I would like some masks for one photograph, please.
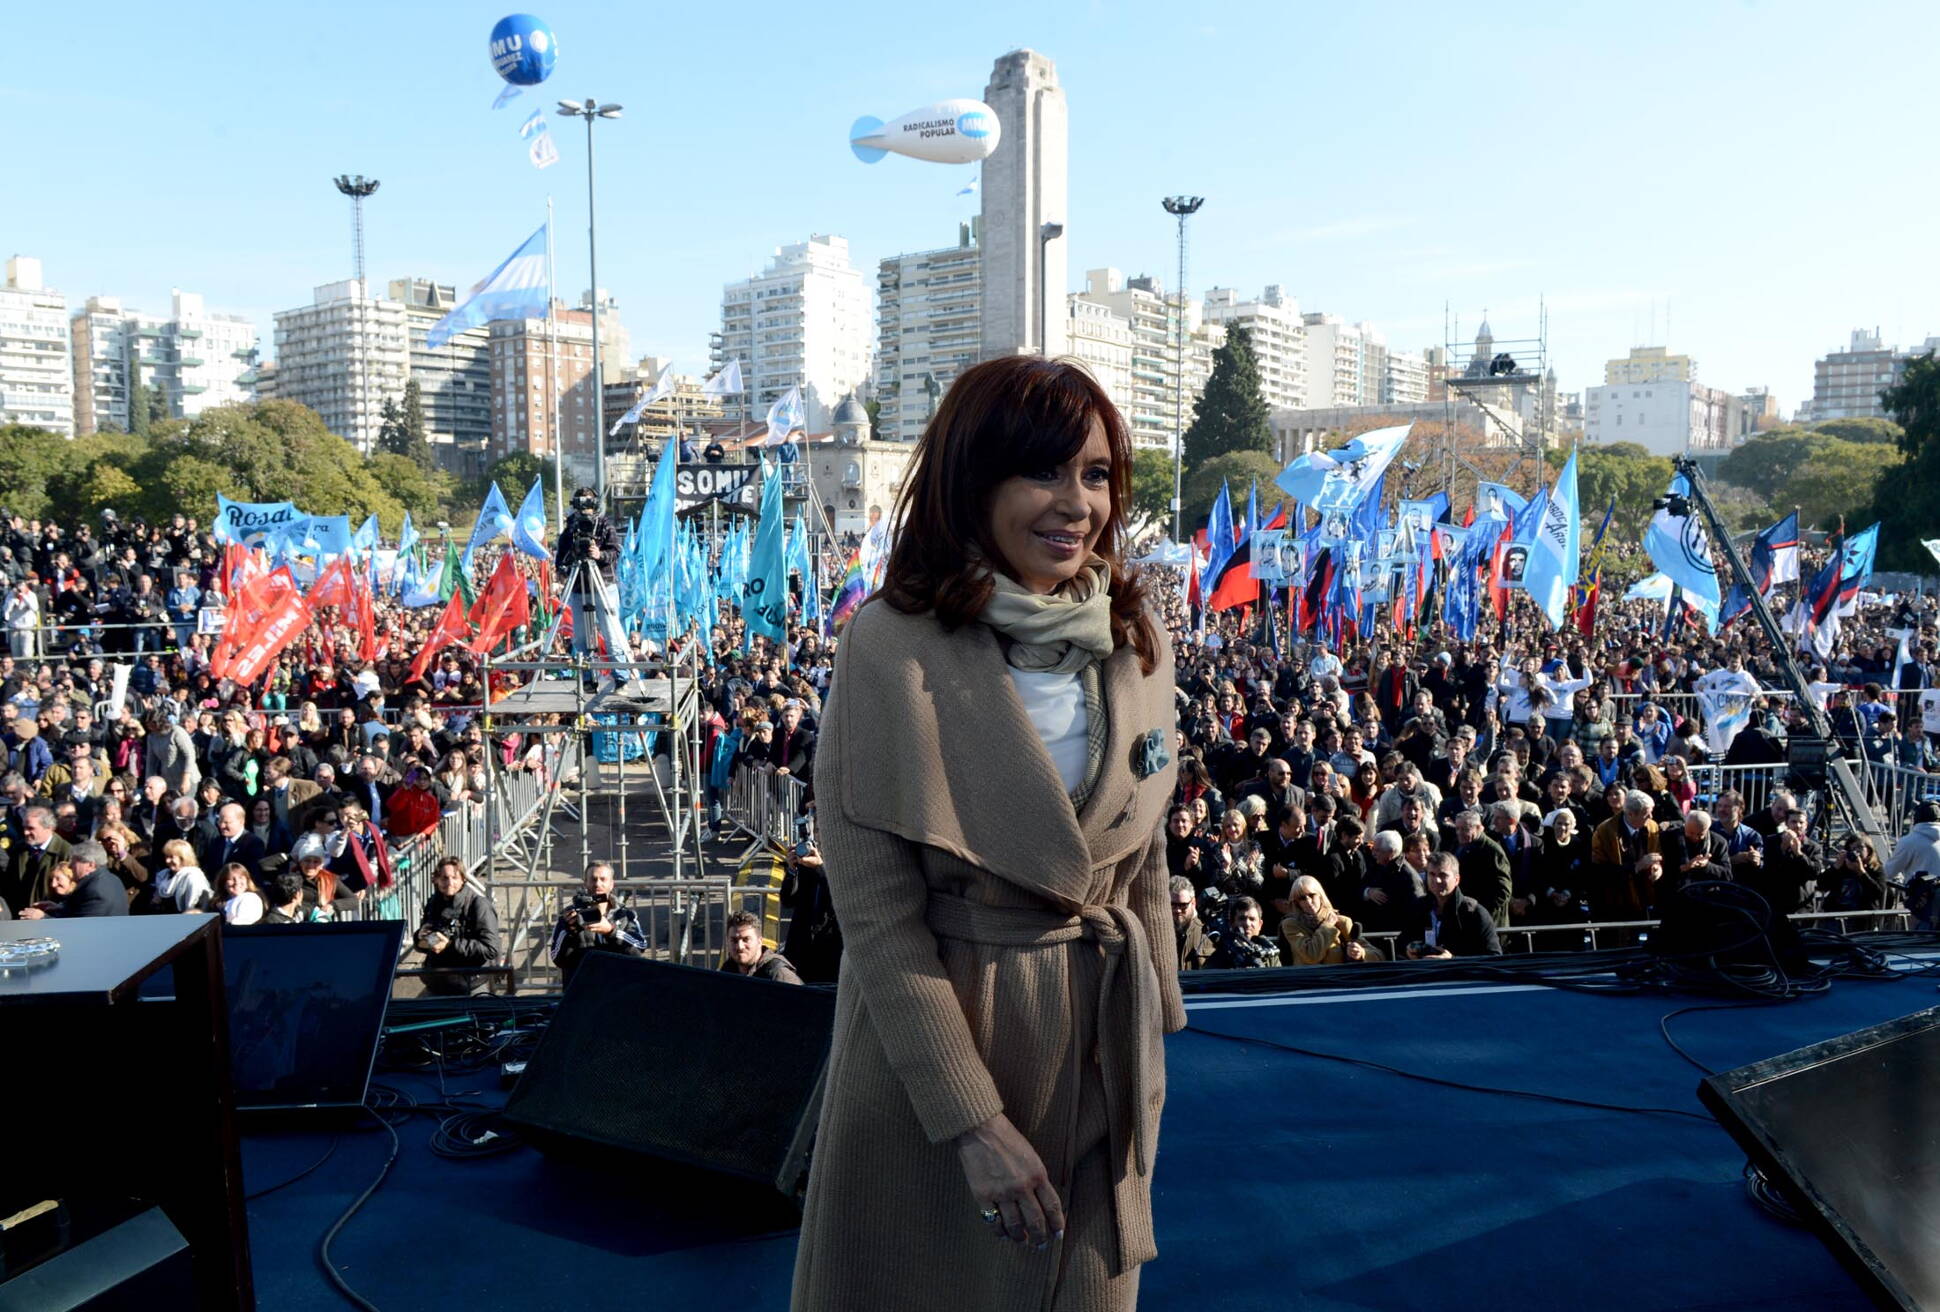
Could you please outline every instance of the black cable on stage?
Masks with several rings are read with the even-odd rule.
[[[335,1152],[341,1139],[341,1135],[333,1134],[328,1145],[322,1155],[305,1168],[279,1183],[245,1195],[245,1202],[252,1201],[268,1196],[305,1178],[321,1167]]]
[[[1592,1109],[1636,1114],[1673,1116],[1695,1120],[1710,1126],[1716,1123],[1709,1115],[1680,1109],[1608,1103],[1534,1091],[1468,1083],[1408,1070],[1368,1059],[1310,1049],[1269,1040],[1211,1030],[1189,1023],[1186,1031],[1243,1044],[1254,1044],[1302,1056],[1371,1069],[1403,1078],[1453,1089],[1521,1098]]]
[[[364,1107],[388,1133],[391,1143],[389,1155],[375,1179],[336,1219],[322,1237],[317,1248],[317,1257],[327,1279],[342,1296],[365,1312],[382,1312],[378,1308],[353,1290],[336,1269],[330,1256],[331,1243],[355,1214],[386,1180],[401,1153],[401,1142],[393,1124],[367,1102]]]

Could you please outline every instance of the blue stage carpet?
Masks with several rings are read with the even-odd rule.
[[[1188,1031],[1168,1039],[1169,1090],[1154,1192],[1161,1256],[1144,1270],[1142,1306],[1154,1309],[1570,1309],[1857,1309],[1868,1306],[1818,1240],[1758,1212],[1741,1188],[1742,1155],[1720,1127],[1674,1116],[1625,1114],[1453,1089]],[[519,1151],[478,1161],[450,1162],[428,1152],[429,1116],[402,1125],[403,1152],[389,1179],[337,1238],[332,1251],[349,1284],[385,1312],[786,1306],[795,1243],[787,1215],[674,1178],[643,1187]],[[1658,1018],[1695,998],[1590,997],[1538,987],[1453,982],[1428,987],[1192,1000],[1192,1027],[1364,1058],[1456,1081],[1506,1086],[1586,1100],[1702,1111],[1693,1092],[1700,1075],[1662,1042]],[[316,1240],[383,1165],[388,1135],[347,1130],[322,1168],[250,1205],[260,1307],[273,1310],[346,1307],[316,1266]],[[1784,1006],[1680,1016],[1673,1034],[1697,1059],[1722,1070],[1940,1003],[1931,979],[1838,982],[1829,994]],[[257,1133],[244,1140],[250,1190],[262,1190],[303,1170],[330,1144],[329,1133]],[[487,1076],[453,1077],[445,1093],[500,1100]],[[425,1102],[441,1096],[436,1079],[384,1077]],[[911,1307],[922,1306],[922,1283],[948,1274],[912,1272]]]

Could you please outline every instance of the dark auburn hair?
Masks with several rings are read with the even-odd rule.
[[[1126,563],[1132,456],[1129,428],[1099,383],[1078,363],[1014,355],[974,365],[957,377],[925,431],[894,511],[898,529],[879,595],[903,614],[933,612],[947,630],[976,621],[994,588],[989,569],[1009,566],[990,532],[989,513],[995,489],[1007,479],[1056,468],[1075,456],[1087,442],[1094,421],[1102,426],[1111,451],[1111,514],[1095,549],[1110,571],[1111,627],[1115,645],[1132,645],[1148,675],[1157,661],[1158,636],[1147,611],[1142,582]]]

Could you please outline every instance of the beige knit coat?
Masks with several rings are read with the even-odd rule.
[[[792,1287],[795,1312],[1040,1312],[1115,1312],[1135,1306],[1139,1265],[1155,1256],[1149,1187],[1164,1087],[1162,1034],[1184,1027],[1167,896],[1163,816],[1175,779],[1173,673],[1168,650],[1148,677],[1129,647],[1105,661],[1102,684],[1110,731],[1099,778],[1078,814],[1014,690],[994,634],[977,624],[947,634],[931,617],[902,615],[878,600],[859,611],[842,640],[817,754],[818,831],[844,943],[832,1053]],[[967,1185],[953,1138],[1002,1110],[1039,1153],[1067,1211],[1066,1237],[1043,1252],[993,1237]],[[1141,777],[1139,744],[1158,730],[1168,763]]]

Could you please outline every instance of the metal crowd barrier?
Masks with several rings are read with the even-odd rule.
[[[1518,955],[1537,952],[1537,939],[1561,938],[1563,943],[1544,950],[1568,952],[1609,947],[1630,946],[1660,925],[1655,919],[1617,922],[1587,922],[1540,925],[1514,925],[1496,930],[1506,954]],[[1835,932],[1844,933],[1872,930],[1906,930],[1912,927],[1911,911],[1903,907],[1874,910],[1794,913],[1787,919],[1807,928],[1827,921]],[[1389,961],[1405,960],[1400,932],[1367,932],[1362,939],[1380,950]]]
[[[615,883],[622,904],[631,908],[639,920],[646,939],[645,955],[652,959],[707,968],[718,967],[725,947],[725,920],[748,890],[736,889],[728,875],[683,879],[627,879]],[[525,898],[535,893],[550,906],[533,924],[543,932],[524,935],[524,942],[507,945],[510,986],[558,987],[560,977],[548,954],[556,921],[581,883],[565,878],[551,880],[501,880],[490,885],[502,926],[512,924]]]
[[[798,841],[801,820],[807,814],[805,782],[797,776],[781,775],[762,767],[743,765],[736,769],[731,779],[724,809],[724,818],[740,832],[757,841],[767,841],[786,848]]]

